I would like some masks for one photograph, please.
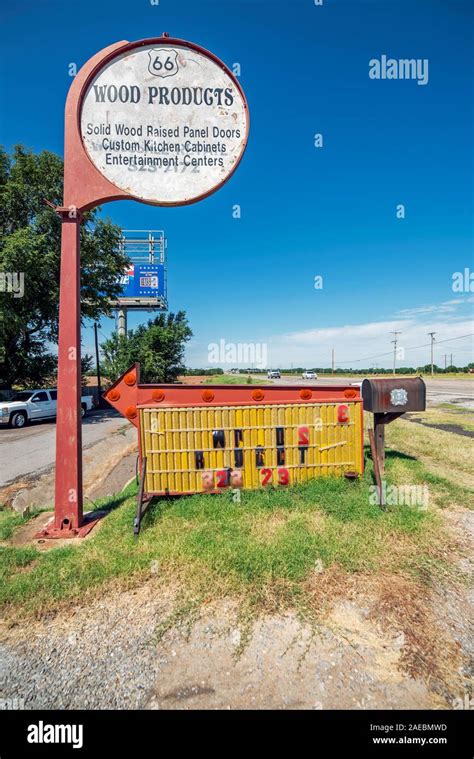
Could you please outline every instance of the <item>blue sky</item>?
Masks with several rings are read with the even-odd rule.
[[[320,7],[311,0],[241,0],[211,1],[161,0],[157,6],[145,0],[100,0],[28,2],[3,8],[2,83],[2,141],[9,150],[15,142],[63,154],[63,107],[70,82],[69,63],[81,66],[94,52],[116,41],[158,36],[163,32],[201,44],[230,65],[241,64],[241,82],[249,103],[251,124],[248,148],[236,173],[220,191],[195,205],[178,208],[159,208],[129,201],[104,205],[102,213],[125,228],[164,228],[168,239],[168,295],[171,310],[186,309],[195,335],[187,350],[187,364],[207,367],[209,343],[266,343],[269,366],[329,365],[333,346],[340,366],[390,365],[391,355],[365,360],[391,351],[391,330],[399,330],[401,348],[427,344],[429,330],[441,341],[472,332],[473,291],[452,292],[453,272],[473,271],[473,3],[441,0],[324,0]],[[370,80],[369,61],[384,54],[393,59],[429,59],[429,83],[420,86],[415,80]],[[438,345],[435,359],[443,365],[446,352],[460,365],[472,359],[469,338]],[[403,364],[416,365],[429,361],[428,347],[407,351]],[[85,350],[92,352],[92,331],[89,327],[82,333]],[[103,319],[100,333],[108,336],[115,323]],[[314,148],[314,133],[323,133],[324,148]],[[405,219],[396,218],[397,204],[405,205]],[[323,289],[314,289],[314,276],[323,276]],[[235,204],[241,206],[241,219],[232,218]],[[149,315],[131,316],[130,327]]]

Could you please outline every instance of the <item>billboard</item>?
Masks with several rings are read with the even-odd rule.
[[[166,288],[165,265],[162,263],[132,263],[125,271],[120,280],[123,289],[118,301],[118,305],[126,306],[129,308],[139,308],[140,305],[151,306],[155,305],[162,306],[166,301]]]

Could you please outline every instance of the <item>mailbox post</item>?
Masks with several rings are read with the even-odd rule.
[[[418,378],[389,378],[363,379],[361,393],[365,410],[373,413],[373,429],[369,429],[369,436],[376,480],[379,491],[379,505],[384,505],[382,501],[382,489],[381,478],[384,473],[385,465],[385,426],[409,411],[424,411],[426,407],[426,386],[423,380]]]

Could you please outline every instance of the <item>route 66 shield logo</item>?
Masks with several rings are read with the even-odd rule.
[[[406,390],[402,388],[398,389],[393,389],[390,394],[391,403],[395,406],[402,406],[407,404],[408,400],[408,395]]]
[[[149,58],[149,62],[148,69],[151,74],[163,78],[173,76],[178,72],[178,53],[175,49],[160,48],[158,49],[153,49],[148,52]]]

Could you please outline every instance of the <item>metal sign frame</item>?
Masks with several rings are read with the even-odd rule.
[[[96,520],[84,520],[82,484],[82,436],[80,406],[81,386],[81,348],[80,335],[81,319],[80,296],[80,228],[84,212],[106,202],[117,200],[136,200],[150,205],[165,206],[189,205],[203,199],[219,189],[232,176],[240,162],[247,144],[249,127],[248,104],[240,84],[227,66],[216,56],[200,46],[187,41],[165,35],[132,42],[122,41],[103,49],[85,63],[74,79],[67,96],[65,112],[64,183],[63,205],[55,209],[62,221],[58,352],[58,394],[56,432],[56,468],[54,521],[41,533],[41,537],[60,538],[83,536],[92,528]],[[246,118],[246,132],[238,158],[229,172],[219,183],[203,194],[184,201],[162,202],[139,198],[117,187],[102,174],[89,157],[82,138],[80,122],[83,101],[89,85],[95,76],[116,58],[131,50],[150,45],[183,46],[207,57],[224,70],[242,96]]]
[[[233,487],[248,489],[259,486],[255,473],[265,474],[263,485],[277,484],[286,485],[293,481],[298,482],[309,478],[311,470],[328,470],[353,480],[364,472],[363,439],[363,404],[359,388],[349,385],[294,386],[290,385],[270,385],[261,387],[250,385],[226,385],[142,384],[140,380],[140,365],[135,362],[102,396],[138,429],[138,439],[140,479],[134,530],[138,534],[142,519],[152,498],[157,495],[181,495],[202,492],[222,492],[222,488]],[[280,418],[280,422],[269,421],[265,432],[295,428],[289,440],[282,439],[279,443],[265,435],[265,442],[244,443],[246,435],[254,436],[255,420],[246,425],[243,418],[268,413],[272,416]],[[214,453],[205,443],[206,432],[200,424],[201,415],[210,426],[215,413],[219,421],[213,435],[220,431],[226,437],[214,444]],[[249,456],[256,455],[261,446],[262,462],[248,470]],[[230,440],[237,431],[241,434],[238,446],[242,459],[238,463],[235,456],[237,450]],[[162,487],[147,476],[156,467]],[[346,431],[346,440],[337,440],[336,427]],[[343,459],[346,445],[354,457],[351,461]],[[193,454],[203,457],[199,467],[191,462]],[[176,486],[167,484],[167,467]],[[296,452],[309,454],[295,463]],[[235,427],[231,420],[241,414],[241,422]],[[222,461],[214,466],[211,460],[221,454]],[[285,482],[280,482],[278,476],[283,470],[287,476]],[[163,415],[172,415],[162,425],[158,418]],[[185,447],[181,449],[179,440],[185,436]],[[310,421],[313,408],[317,411],[314,421]],[[159,463],[161,456],[166,463],[163,470]],[[167,436],[172,440],[171,449],[167,448]],[[201,441],[197,448],[192,448],[196,438]],[[283,452],[283,460],[278,462],[278,452]],[[204,480],[197,485],[199,474]],[[173,469],[175,460],[181,462]],[[210,484],[202,484],[207,477]],[[297,434],[304,433],[296,442]],[[183,462],[183,455],[187,460],[187,466]]]
[[[247,100],[240,84],[229,68],[216,56],[201,46],[178,38],[172,38],[166,35],[159,37],[146,39],[133,42],[122,41],[105,48],[90,59],[81,69],[76,76],[69,91],[66,103],[65,126],[65,139],[64,206],[74,205],[83,212],[105,202],[124,199],[133,199],[150,205],[165,206],[174,206],[189,205],[204,199],[220,189],[230,178],[236,170],[245,151],[248,139],[249,127],[249,113]],[[90,158],[85,148],[82,137],[80,123],[82,103],[90,83],[98,73],[115,59],[134,49],[152,45],[183,46],[210,59],[224,71],[238,90],[242,98],[246,114],[246,132],[240,153],[231,171],[217,184],[206,192],[189,200],[166,202],[144,200],[122,190],[101,174]]]

